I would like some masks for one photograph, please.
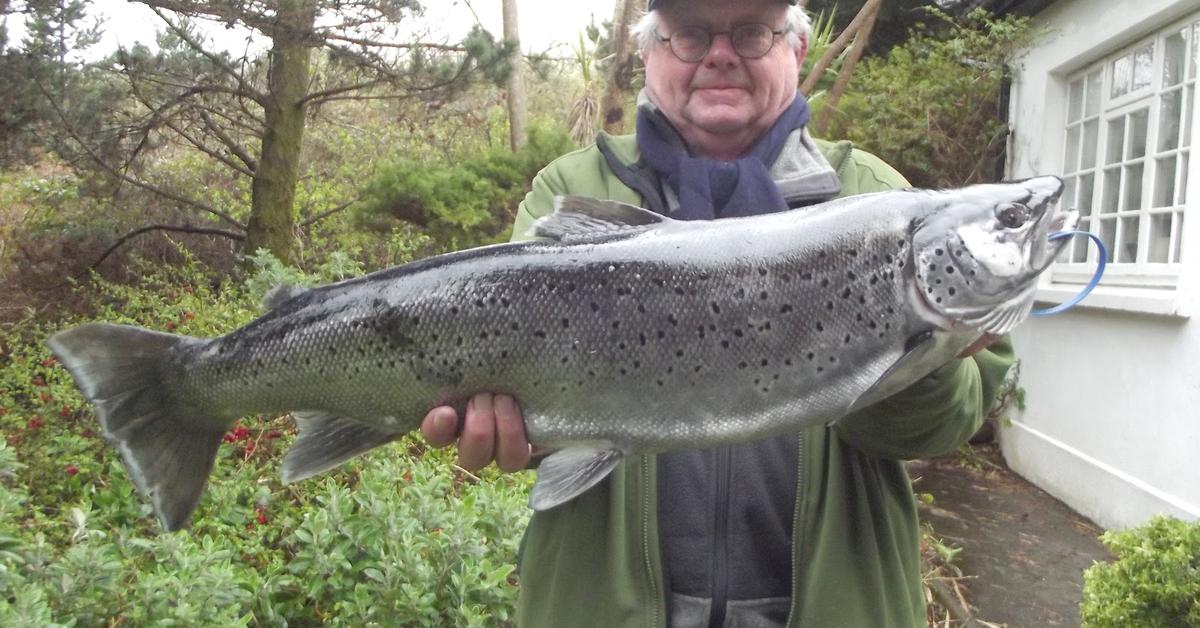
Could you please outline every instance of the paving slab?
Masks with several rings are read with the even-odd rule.
[[[933,494],[932,504],[921,504],[920,515],[948,545],[964,548],[955,562],[970,579],[965,581],[978,619],[1015,628],[1051,626],[1078,626],[1083,571],[1095,562],[1112,558],[1097,538],[1104,530],[1004,466],[994,447],[977,448],[973,463],[966,463],[958,456],[909,463],[916,492]]]

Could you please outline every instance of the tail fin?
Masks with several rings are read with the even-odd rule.
[[[168,532],[184,527],[197,504],[213,465],[226,425],[224,420],[180,407],[163,384],[163,373],[171,353],[181,347],[201,341],[194,338],[161,333],[131,326],[93,323],[58,332],[47,343],[54,354],[73,376],[82,394],[93,403],[105,437],[117,447],[129,474],[140,491],[151,499],[157,516]]]

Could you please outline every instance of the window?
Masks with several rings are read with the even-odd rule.
[[[1065,186],[1063,201],[1081,211],[1080,229],[1099,235],[1109,250],[1112,264],[1104,284],[1173,288],[1183,257],[1182,228],[1187,210],[1187,183],[1193,121],[1197,110],[1197,67],[1200,63],[1200,20],[1194,17],[1170,27],[1068,78],[1063,170]],[[1096,252],[1085,239],[1076,238],[1060,257],[1053,276],[1056,282],[1085,282],[1094,268]]]

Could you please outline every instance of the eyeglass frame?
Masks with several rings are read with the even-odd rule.
[[[720,31],[711,31],[699,26],[686,26],[676,30],[669,36],[664,36],[655,29],[654,33],[655,39],[660,43],[666,43],[673,55],[681,62],[692,64],[701,62],[710,51],[716,35],[724,34],[729,36],[731,47],[740,58],[751,60],[763,58],[773,49],[777,39],[790,31],[786,28],[778,30],[772,29],[770,25],[760,22],[751,22],[738,25],[728,30]],[[748,27],[762,27],[768,29],[772,36],[770,45],[760,54],[756,56],[748,56],[739,51],[734,43],[733,32]],[[708,37],[708,42],[699,56],[693,60],[684,59],[676,50],[672,42],[672,38],[679,33],[688,30],[703,31]]]

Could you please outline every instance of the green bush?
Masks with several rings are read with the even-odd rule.
[[[957,19],[938,11],[931,12],[945,24],[938,36],[915,33],[906,43],[892,48],[886,58],[869,58],[855,72],[848,92],[841,100],[827,135],[832,138],[849,139],[893,165],[915,185],[926,187],[949,187],[994,179],[1007,136],[1007,128],[1001,119],[1001,91],[1008,67],[1036,34],[1028,18],[1012,16],[994,20],[981,8]]]
[[[114,450],[99,438],[96,422],[65,371],[49,354],[43,341],[55,330],[84,320],[42,321],[0,335],[0,431],[6,437],[0,441],[0,626],[180,625],[195,626],[302,625],[509,626],[517,592],[514,570],[517,547],[527,516],[527,474],[467,473],[453,466],[453,452],[428,451],[412,437],[375,450],[319,478],[284,486],[279,479],[280,458],[295,437],[291,420],[285,417],[250,417],[227,434],[190,530],[165,535],[131,483]],[[228,280],[218,283],[193,262],[182,267],[140,266],[141,281],[134,285],[93,282],[98,320],[136,324],[164,331],[208,337],[227,332],[259,316],[258,292],[276,279],[304,284],[333,279],[355,267],[348,259],[332,259],[321,267],[321,276],[298,275],[259,255],[260,274],[248,287]]]
[[[374,226],[391,225],[397,220],[419,225],[434,239],[451,249],[489,243],[503,237],[511,224],[517,205],[523,198],[533,177],[549,162],[573,148],[570,138],[562,131],[549,131],[534,126],[530,133],[528,145],[515,153],[506,148],[489,148],[474,156],[452,163],[435,160],[411,158],[407,153],[380,166],[374,178],[365,185],[356,210],[366,223]]]
[[[1081,612],[1083,624],[1090,627],[1106,627],[1173,628],[1200,627],[1200,522],[1187,522],[1159,515],[1145,526],[1125,531],[1104,533],[1101,539],[1117,558],[1112,563],[1096,563],[1085,572]]]

